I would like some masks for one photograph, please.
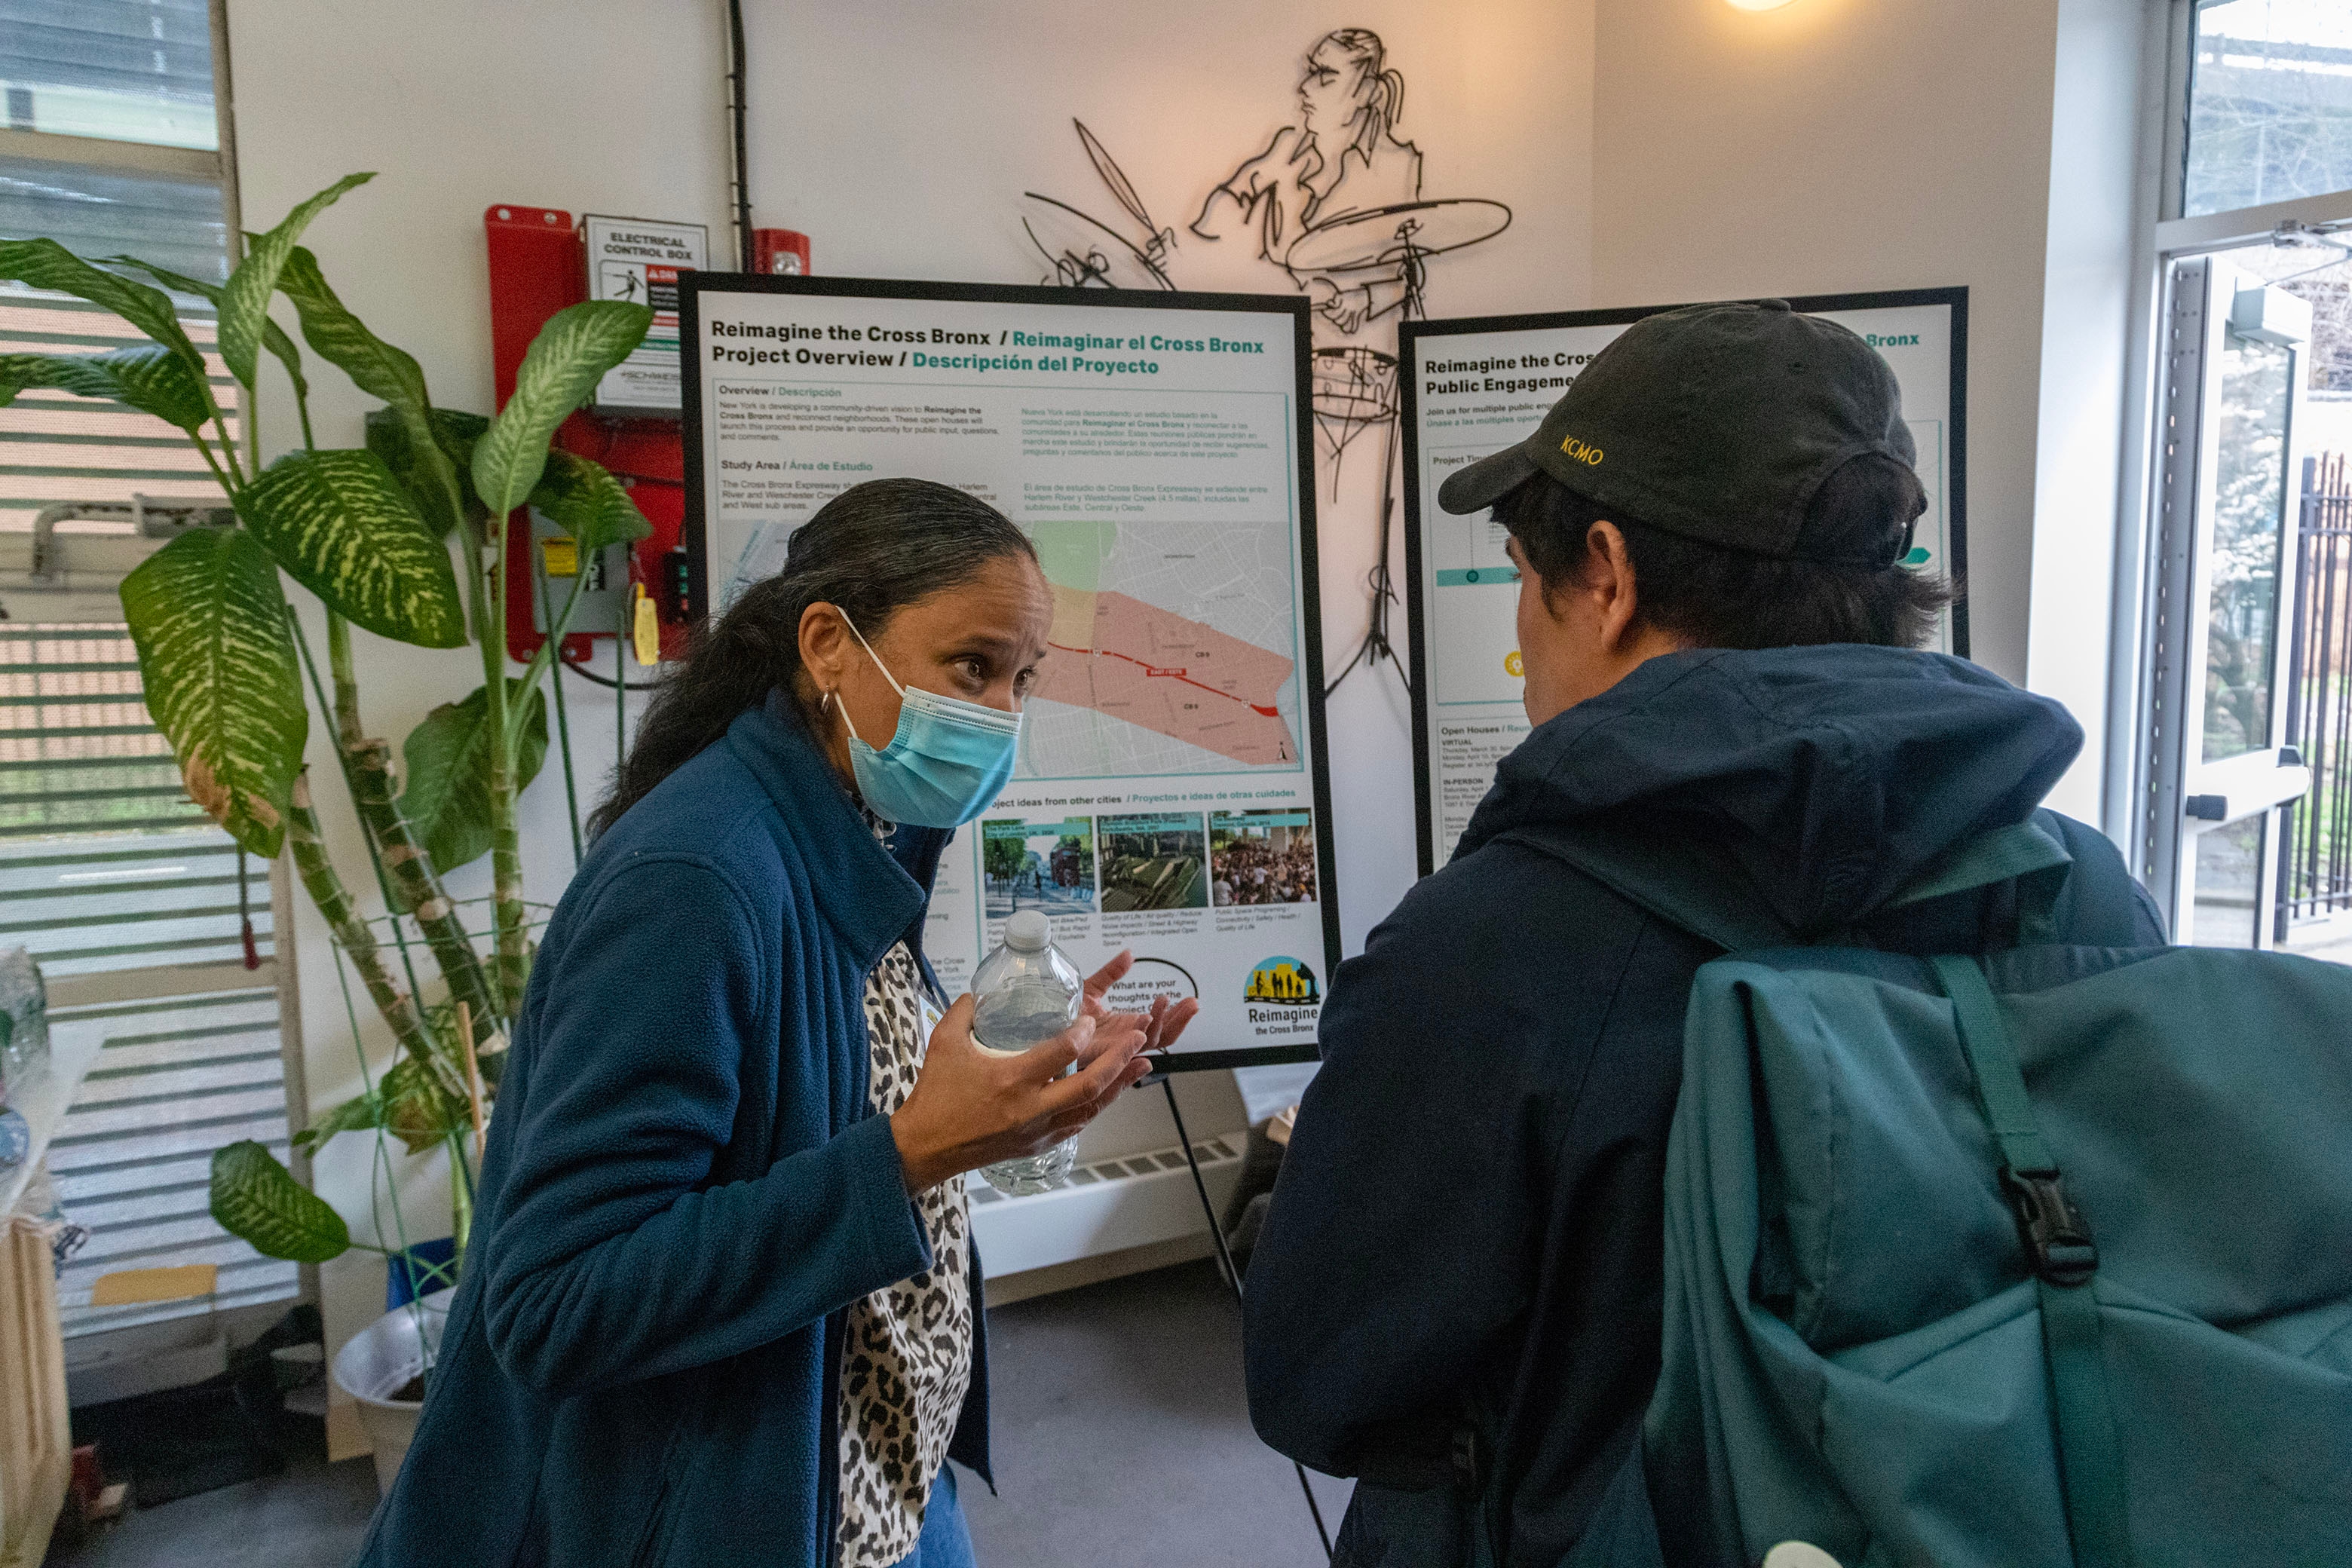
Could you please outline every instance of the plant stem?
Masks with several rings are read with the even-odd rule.
[[[510,694],[506,670],[506,588],[508,517],[497,516],[488,521],[497,531],[487,590],[481,648],[485,672],[486,718],[491,743],[490,795],[492,827],[493,914],[497,948],[497,989],[506,1018],[518,1017],[528,976],[530,958],[517,808],[519,794],[517,741],[510,717]],[[482,576],[478,555],[474,563],[476,578]]]
[[[403,991],[384,962],[382,951],[329,858],[311,802],[306,769],[296,776],[284,838],[300,879],[381,1014],[392,1028],[400,1047],[429,1071],[436,1068],[433,1046],[413,996]]]
[[[242,487],[232,480],[215,456],[209,444],[198,434],[191,432],[190,437],[192,442],[211,469],[233,508],[236,506]]]
[[[473,1175],[467,1161],[462,1132],[453,1131],[446,1138],[447,1152],[452,1164],[451,1184],[454,1254],[452,1261],[452,1271],[462,1274],[463,1263],[469,1239],[474,1210]]]
[[[333,713],[345,782],[370,844],[387,905],[395,918],[404,912],[415,920],[441,972],[451,1000],[468,1004],[478,1040],[486,1039],[498,1029],[488,980],[477,952],[424,847],[398,806],[389,743],[365,735],[361,718],[348,620],[330,608],[328,615],[330,660],[334,683]],[[297,637],[315,684],[318,673],[297,622]]]
[[[570,741],[564,688],[559,666],[550,665],[553,672],[551,682],[562,766],[575,872],[583,855],[572,752]],[[560,662],[562,628],[550,619],[545,580],[535,552],[532,565],[534,585],[542,620],[549,621],[547,646],[553,647]],[[530,674],[526,671],[525,701],[529,700]],[[576,599],[576,591],[567,599],[566,615]]]

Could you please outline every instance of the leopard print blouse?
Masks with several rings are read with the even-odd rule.
[[[919,1534],[931,1487],[943,1465],[971,1377],[973,1342],[969,1215],[963,1182],[957,1178],[929,1190],[914,1199],[933,1253],[935,1266],[855,1302],[850,1309],[841,1371],[839,1562],[843,1568],[887,1568],[910,1553]],[[912,1090],[927,1042],[925,984],[913,955],[902,942],[888,952],[868,978],[864,998],[870,1048],[870,1104],[879,1115],[895,1111]]]

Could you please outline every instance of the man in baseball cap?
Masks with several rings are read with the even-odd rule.
[[[1271,1445],[1326,1472],[1360,1477],[1338,1550],[1340,1563],[1455,1563],[1472,1521],[1483,1521],[1503,1564],[1556,1564],[1591,1532],[1621,1562],[1696,1560],[1675,1530],[1704,1516],[1704,1476],[1643,1474],[1641,1427],[1660,1365],[1664,1152],[1679,1086],[1685,1005],[1695,970],[1721,951],[1643,900],[1642,875],[1672,868],[1796,943],[1838,936],[1906,952],[1976,952],[1999,892],[1976,889],[1894,911],[1888,900],[1937,858],[1986,829],[2025,820],[2080,747],[2082,731],[2063,710],[1960,659],[1922,651],[1949,591],[1906,563],[1925,501],[1894,375],[1871,347],[1838,324],[1771,302],[1685,308],[1640,320],[1595,357],[1527,439],[1449,475],[1439,500],[1453,513],[1494,509],[1521,576],[1517,621],[1531,734],[1508,756],[1444,870],[1420,882],[1337,975],[1320,1020],[1323,1066],[1306,1097],[1249,1276],[1245,1351],[1254,1421]],[[2064,822],[2065,848],[2137,898],[2062,897],[2059,941],[2126,946],[2162,942],[2158,918],[2098,833]],[[1590,871],[1603,844],[1614,882]]]

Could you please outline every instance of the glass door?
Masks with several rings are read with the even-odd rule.
[[[2274,938],[2280,808],[2308,793],[2312,776],[2287,736],[2286,687],[2296,577],[2290,532],[2302,507],[2296,447],[2312,318],[2308,303],[2212,256],[2174,262],[2169,283],[2157,566],[2154,679],[2143,874],[2168,911],[2176,942],[2210,946],[2270,947]]]

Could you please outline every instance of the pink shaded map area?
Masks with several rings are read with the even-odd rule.
[[[1297,747],[1275,702],[1292,668],[1292,660],[1118,592],[1079,593],[1057,586],[1052,652],[1040,668],[1032,696],[1096,710],[1206,749],[1247,766],[1296,762]]]

